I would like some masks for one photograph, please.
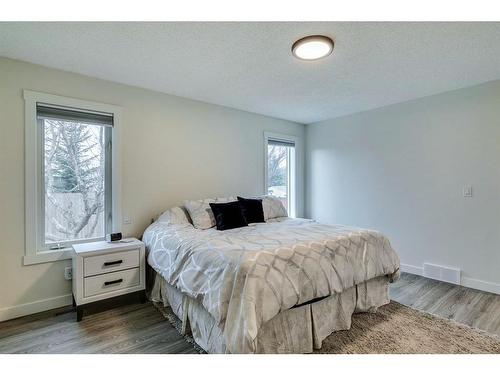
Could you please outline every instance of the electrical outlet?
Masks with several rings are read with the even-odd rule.
[[[123,220],[123,224],[125,225],[129,225],[133,223],[132,222],[131,218],[127,217],[126,216]]]
[[[69,267],[65,267],[64,272],[64,278],[67,280],[72,280],[72,267],[68,266]]]

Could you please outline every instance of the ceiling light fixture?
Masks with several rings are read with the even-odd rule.
[[[334,47],[334,43],[332,39],[328,37],[321,35],[310,35],[312,36],[307,36],[296,41],[292,46],[292,52],[294,56],[302,60],[317,60],[325,57],[331,54]]]

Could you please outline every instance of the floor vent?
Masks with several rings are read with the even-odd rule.
[[[434,264],[424,263],[423,270],[423,276],[429,278],[447,282],[459,285],[461,284],[461,273],[460,269],[451,267],[446,267]]]

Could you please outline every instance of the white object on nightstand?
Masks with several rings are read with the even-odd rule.
[[[145,248],[144,243],[136,239],[132,238],[109,243],[104,241],[73,245],[72,267],[73,271],[73,296],[77,311],[77,321],[82,320],[83,310],[88,304],[125,294],[144,291],[145,287]]]

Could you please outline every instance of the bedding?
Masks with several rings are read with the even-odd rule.
[[[243,214],[241,207],[240,202],[236,201],[235,202],[221,203],[210,203],[210,207],[212,210],[216,223],[216,230],[227,230],[241,227],[248,226],[247,222]]]
[[[143,240],[148,250],[148,262],[169,284],[201,303],[223,332],[227,351],[233,353],[256,352],[256,340],[261,327],[281,312],[310,301],[340,293],[354,286],[377,277],[386,275],[393,279],[399,277],[399,259],[386,237],[376,231],[336,225],[326,225],[303,219],[282,218],[222,232],[215,229],[199,230],[188,224],[169,224],[154,222],[144,233]]]
[[[390,302],[388,294],[388,280],[386,276],[382,276],[357,285],[342,292],[317,301],[295,307],[281,312],[262,326],[257,337],[255,353],[275,354],[280,353],[311,353],[315,349],[321,349],[323,340],[333,332],[350,329],[352,315],[356,313],[369,312],[376,312],[377,308]],[[155,302],[171,307],[172,311],[181,321],[186,320],[186,325],[196,343],[208,353],[228,353],[223,333],[213,318],[200,303],[168,284],[158,273],[153,276],[154,282],[150,297]]]
[[[265,222],[264,218],[264,214],[262,202],[262,199],[249,199],[238,196],[237,198],[240,204],[241,210],[248,224],[253,223],[261,222]]]
[[[191,218],[193,224],[195,228],[200,229],[208,229],[216,225],[214,216],[212,211],[210,207],[210,203],[224,203],[236,201],[235,197],[229,197],[225,198],[211,198],[200,200],[193,200],[185,201],[184,205],[188,212]]]
[[[184,208],[178,206],[169,209],[163,212],[157,220],[157,222],[168,224],[189,224],[190,220]]]
[[[262,200],[263,209],[264,213],[264,220],[267,221],[271,219],[283,217],[287,217],[288,214],[286,209],[279,198],[271,195],[265,195],[267,196],[257,197],[257,198]]]

